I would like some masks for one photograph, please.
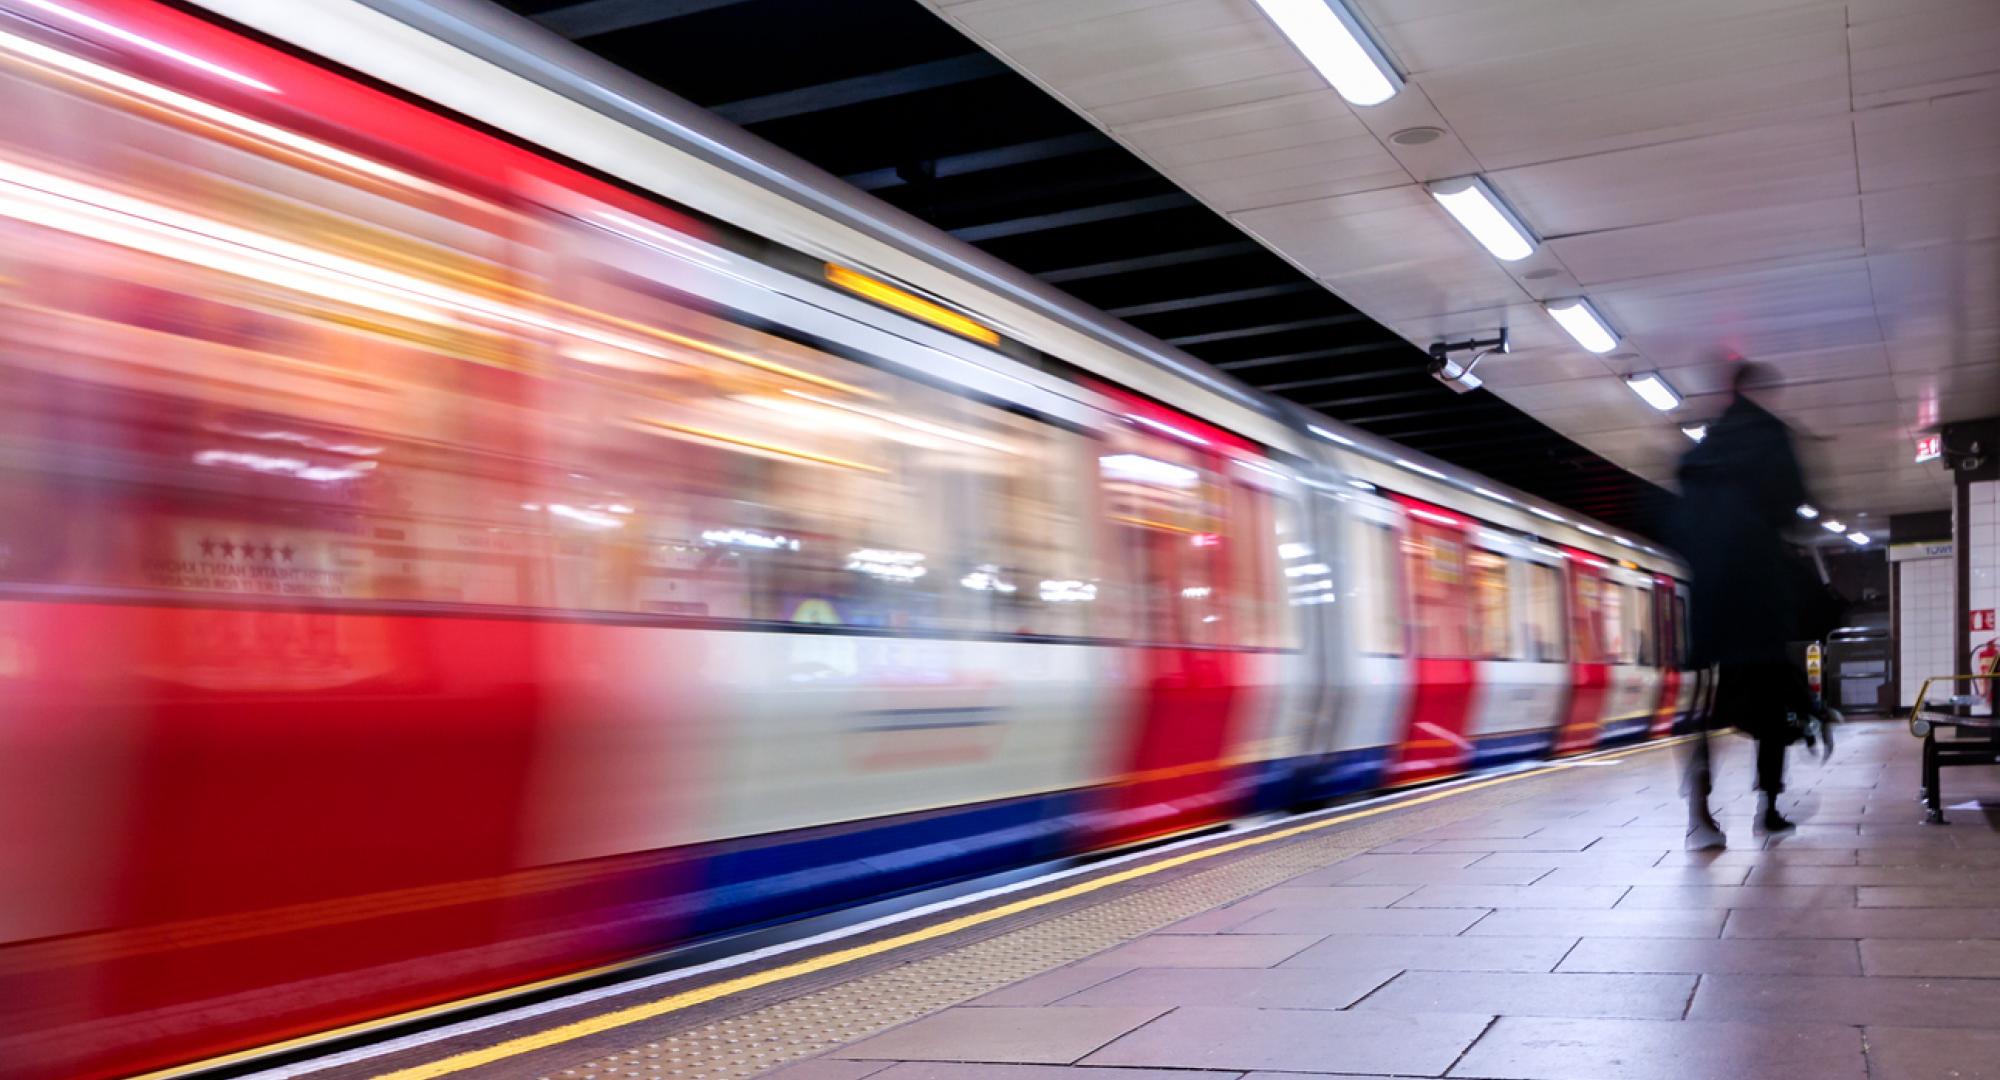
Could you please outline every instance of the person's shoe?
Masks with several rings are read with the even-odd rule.
[[[1766,797],[1763,801],[1762,809],[1755,822],[1755,832],[1765,835],[1782,833],[1795,830],[1795,824],[1781,815],[1776,809],[1775,800]]]
[[[1717,850],[1726,848],[1726,836],[1718,824],[1712,820],[1691,826],[1686,835],[1685,848],[1690,851]]]

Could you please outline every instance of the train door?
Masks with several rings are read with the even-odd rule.
[[[1104,797],[1091,841],[1093,847],[1131,842],[1222,819],[1236,810],[1245,791],[1230,754],[1248,655],[1233,645],[1240,634],[1231,572],[1238,540],[1229,522],[1230,494],[1221,456],[1196,422],[1143,403],[1124,402],[1129,409],[1150,408],[1163,413],[1153,423],[1186,434],[1181,438],[1136,426],[1116,428],[1099,463],[1113,543],[1112,557],[1125,563],[1126,581],[1120,592],[1132,643],[1128,651],[1128,693],[1122,733],[1113,754],[1118,766]]]
[[[1674,623],[1673,642],[1677,667],[1681,676],[1673,727],[1676,732],[1686,730],[1707,713],[1713,681],[1710,669],[1695,670],[1692,665],[1689,614],[1689,585],[1676,579],[1673,584],[1670,600]]]
[[[1375,495],[1344,492],[1334,496],[1340,508],[1325,515],[1329,534],[1338,537],[1337,601],[1331,611],[1339,623],[1339,662],[1331,671],[1337,708],[1315,781],[1315,794],[1329,796],[1380,786],[1389,759],[1406,726],[1406,714],[1411,694],[1411,664],[1405,612],[1403,559],[1404,516],[1393,502]]]
[[[1411,498],[1397,497],[1406,517],[1403,551],[1410,626],[1412,693],[1407,725],[1387,771],[1387,783],[1394,785],[1433,779],[1463,770],[1472,758],[1473,744],[1468,731],[1477,670],[1472,655],[1473,592],[1469,584],[1469,557],[1473,524],[1462,517]]]
[[[1560,554],[1515,536],[1483,528],[1475,531],[1468,563],[1473,612],[1471,648],[1477,671],[1471,723],[1475,766],[1499,764],[1546,753],[1569,691],[1568,671],[1561,654]]]
[[[1620,743],[1643,737],[1650,728],[1657,703],[1660,679],[1655,656],[1654,595],[1652,577],[1626,564],[1603,565],[1598,614],[1602,625],[1601,636],[1609,669],[1608,687],[1601,716],[1601,743]]]
[[[1679,615],[1672,577],[1654,574],[1652,585],[1655,602],[1655,656],[1660,682],[1658,701],[1648,733],[1649,737],[1661,737],[1670,733],[1681,710],[1682,692],[1687,681],[1682,670],[1682,658],[1679,648]]]
[[[1296,479],[1262,462],[1239,456],[1227,459],[1224,473],[1229,485],[1229,534],[1225,537],[1235,626],[1230,643],[1239,650],[1242,684],[1228,757],[1245,765],[1257,809],[1283,809],[1303,801],[1307,748],[1313,732],[1323,668],[1317,661],[1318,628],[1313,620],[1332,591],[1331,569],[1317,549],[1305,515],[1304,488]]]
[[[1554,746],[1558,755],[1580,753],[1597,747],[1601,734],[1601,712],[1609,683],[1609,668],[1603,647],[1600,608],[1604,563],[1597,558],[1573,551],[1566,553],[1567,628],[1570,682],[1569,703]]]

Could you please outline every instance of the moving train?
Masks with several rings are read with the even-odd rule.
[[[1234,817],[1664,734],[1697,707],[1699,680],[1683,668],[1684,574],[1668,554],[1525,495],[1232,385],[1172,351],[493,10],[401,0],[166,5],[146,0],[0,0],[0,729],[0,1076],[98,1077],[169,1068],[619,963],[697,939],[1005,869],[1187,833]]]

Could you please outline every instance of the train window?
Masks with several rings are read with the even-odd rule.
[[[1357,613],[1353,621],[1358,637],[1358,652],[1371,655],[1401,655],[1405,652],[1404,625],[1401,613],[1402,573],[1397,534],[1392,525],[1352,518],[1352,542],[1349,547],[1350,582]]]
[[[1298,536],[1298,515],[1296,506],[1283,496],[1247,484],[1232,483],[1228,562],[1235,583],[1234,594],[1237,601],[1238,643],[1249,646],[1283,648],[1295,647],[1292,613],[1285,602],[1285,584],[1302,567],[1310,568],[1312,560],[1300,560],[1299,565],[1279,566],[1281,552],[1295,549]]]
[[[1687,595],[1676,589],[1673,595],[1673,612],[1675,653],[1673,659],[1676,667],[1685,668],[1690,667],[1692,654],[1689,631]]]
[[[1631,643],[1626,626],[1629,588],[1607,578],[1595,583],[1595,590],[1600,598],[1598,603],[1600,639],[1603,650],[1602,661],[1613,664],[1628,664],[1633,661],[1629,651]]]
[[[1560,662],[1566,659],[1562,575],[1560,567],[1538,562],[1529,562],[1525,564],[1527,588],[1527,658],[1539,662]]]
[[[1470,637],[1465,599],[1467,571],[1465,547],[1460,538],[1442,527],[1419,520],[1412,521],[1404,547],[1411,595],[1416,649],[1420,657],[1465,657],[1469,655]]]
[[[1471,655],[1477,659],[1498,660],[1518,658],[1511,610],[1507,560],[1498,554],[1474,548],[1468,558],[1472,589],[1473,617],[1471,628]]]
[[[1648,667],[1655,665],[1655,623],[1654,592],[1649,585],[1635,585],[1630,587],[1631,594],[1630,615],[1628,622],[1628,633],[1632,639],[1630,648],[1631,662]]]
[[[1609,662],[1604,649],[1600,579],[1571,563],[1573,605],[1570,612],[1570,635],[1573,658],[1577,663],[1594,664]]]
[[[1115,550],[1134,568],[1127,595],[1139,639],[1158,643],[1212,645],[1234,643],[1238,628],[1230,610],[1234,582],[1226,578],[1234,540],[1224,522],[1228,492],[1211,456],[1179,442],[1129,430],[1115,431],[1098,464],[1109,519],[1118,538]]]

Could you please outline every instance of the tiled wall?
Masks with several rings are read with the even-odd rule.
[[[1971,485],[1970,506],[1969,603],[1966,610],[2000,609],[2000,482],[1984,482]],[[1974,631],[1971,644],[1975,647],[1994,634]]]
[[[1898,655],[1901,706],[1912,706],[1926,676],[1953,674],[1954,630],[1958,616],[1955,601],[1956,570],[1954,558],[1912,559],[1897,563]],[[1951,693],[1948,688],[1934,697]]]

